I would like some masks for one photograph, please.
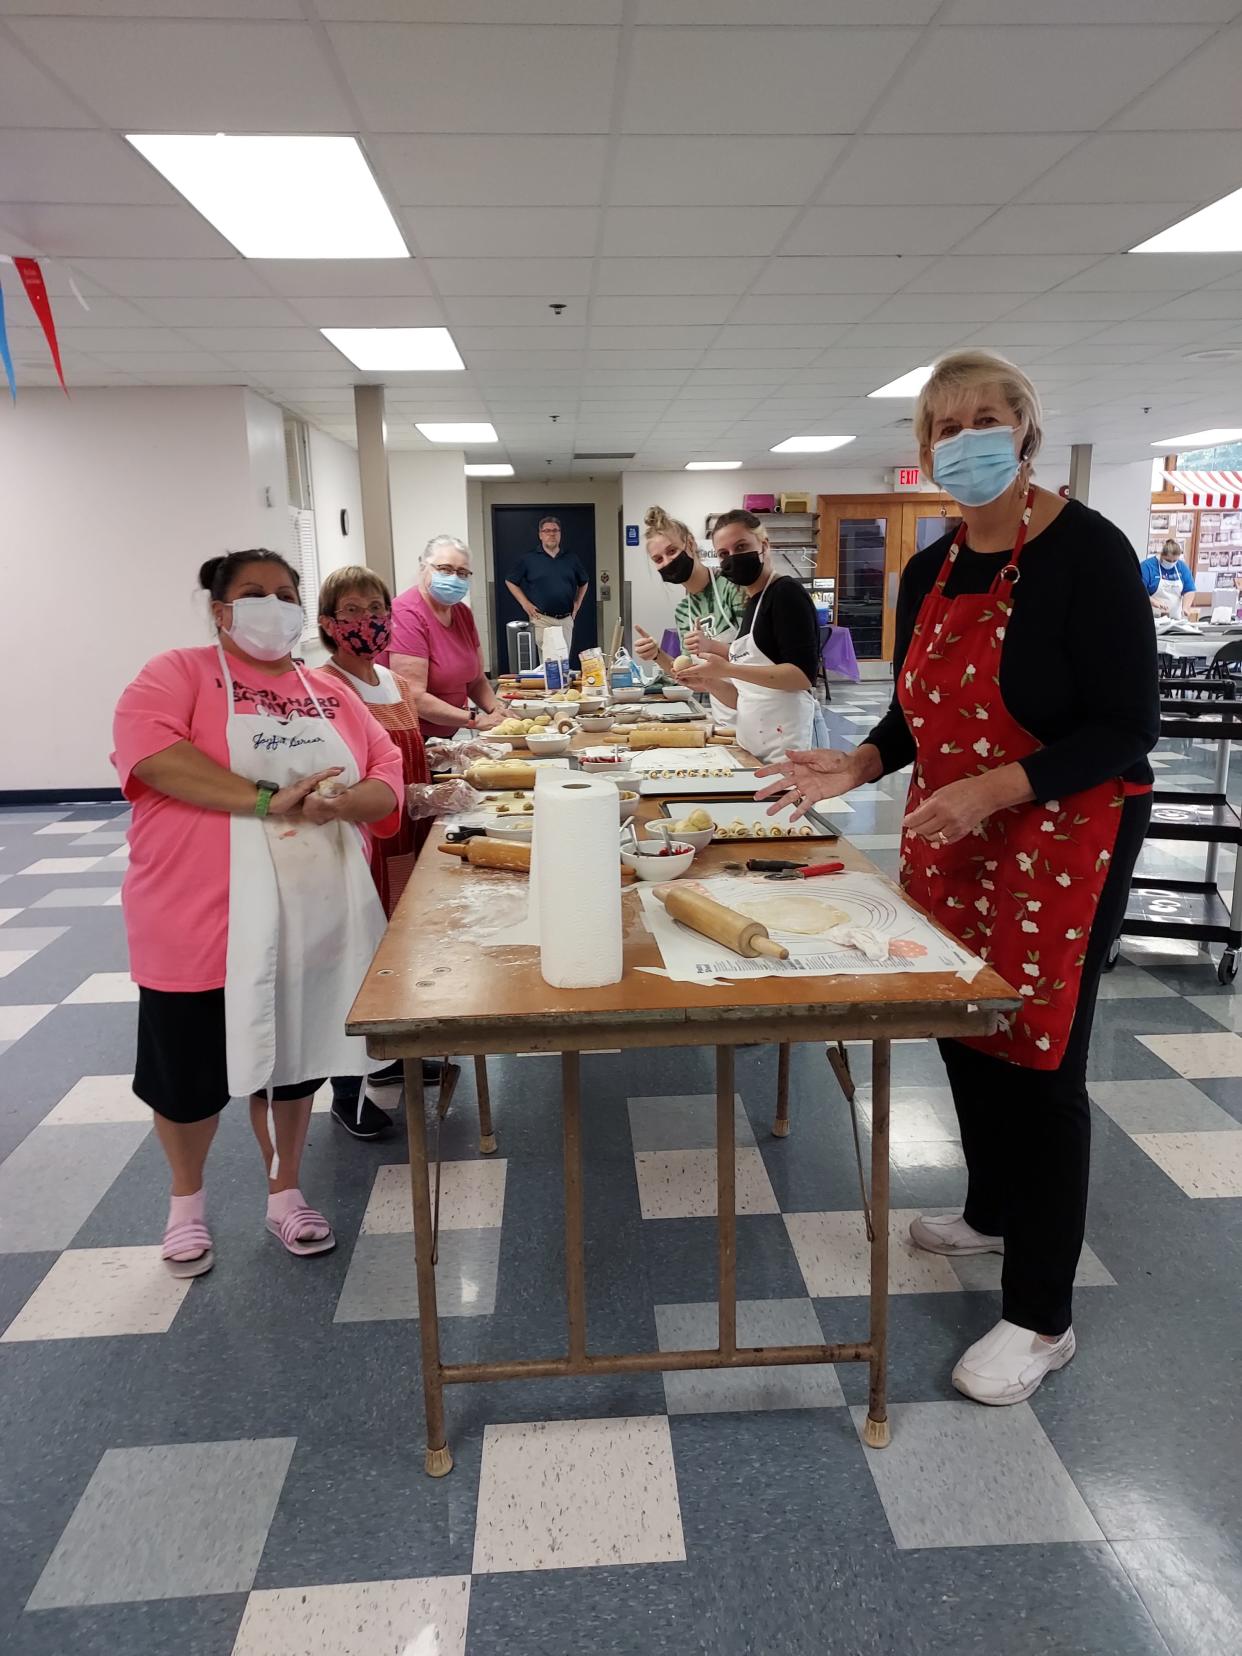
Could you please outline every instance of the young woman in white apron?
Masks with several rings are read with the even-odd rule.
[[[720,554],[722,576],[742,589],[748,600],[739,635],[727,645],[698,631],[687,640],[690,651],[704,660],[678,675],[680,682],[706,690],[732,712],[738,745],[766,763],[783,752],[811,748],[817,741],[816,702],[811,688],[817,671],[819,643],[818,619],[810,596],[798,581],[774,574],[769,544],[758,517],[740,509],[722,515],[713,529],[713,543]],[[757,641],[761,619],[767,650]]]
[[[130,868],[123,895],[133,975],[139,986],[139,1032],[134,1091],[155,1110],[155,1128],[173,1173],[173,1196],[162,1256],[174,1276],[200,1275],[214,1263],[204,1206],[203,1169],[220,1111],[231,1096],[249,1096],[252,1125],[269,1173],[267,1227],[293,1254],[319,1253],[335,1246],[330,1224],[302,1196],[297,1180],[314,1092],[328,1074],[362,1072],[369,1067],[362,1042],[343,1033],[347,1013],[385,926],[358,824],[370,823],[381,837],[398,825],[402,758],[361,702],[329,677],[304,670],[290,655],[304,628],[295,572],[274,552],[249,552],[209,561],[201,573],[220,637],[213,648],[169,652],[152,660],[121,698],[115,720],[116,764],[134,809]]]

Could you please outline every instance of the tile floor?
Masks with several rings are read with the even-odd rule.
[[[439,1483],[423,1476],[418,1337],[404,1133],[366,1147],[314,1115],[304,1184],[335,1219],[341,1246],[318,1260],[289,1259],[264,1232],[258,1162],[241,1112],[226,1112],[210,1168],[217,1269],[198,1283],[172,1283],[157,1262],[167,1181],[147,1113],[129,1093],[135,1016],[118,909],[125,814],[111,805],[0,813],[0,1650],[20,1656],[694,1656],[1238,1656],[1242,1643],[1242,1005],[1201,955],[1129,944],[1101,999],[1091,1063],[1095,1124],[1093,1196],[1076,1306],[1080,1355],[1023,1407],[990,1411],[966,1405],[948,1384],[954,1358],[996,1318],[998,1257],[948,1264],[904,1243],[908,1216],[959,1201],[964,1176],[956,1122],[935,1050],[914,1041],[894,1048],[891,1447],[877,1456],[860,1445],[867,1377],[852,1367],[655,1375],[463,1388],[448,1393],[455,1471]],[[596,1349],[709,1345],[715,1340],[714,1107],[708,1051],[590,1054],[584,1091],[590,1344]],[[739,1334],[751,1343],[860,1338],[866,1330],[866,1258],[849,1124],[817,1048],[793,1053],[794,1135],[769,1136],[776,1063],[771,1049],[743,1049],[737,1059]],[[439,1276],[446,1357],[457,1360],[564,1348],[556,1061],[541,1054],[490,1061],[499,1155],[476,1155],[469,1065],[447,1124]],[[893,782],[854,799],[848,828],[883,868],[895,866],[901,787]],[[837,742],[857,742],[887,692],[867,684],[836,697],[829,716]],[[1206,760],[1187,743],[1161,748],[1162,784],[1203,776]]]

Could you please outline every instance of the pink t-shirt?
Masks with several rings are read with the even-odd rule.
[[[468,706],[467,687],[480,676],[479,638],[473,614],[464,601],[451,606],[449,627],[445,627],[434,614],[421,588],[416,586],[397,596],[393,606],[390,657],[408,655],[428,661],[427,688],[430,694],[449,704],[463,709]],[[437,725],[423,716],[420,722],[424,736],[451,737],[457,727]]]
[[[151,789],[132,774],[137,764],[181,741],[189,741],[222,766],[229,767],[226,694],[215,647],[172,650],[151,660],[122,694],[114,718],[114,763],[133,812],[129,834],[130,862],[122,893],[133,979],[142,986],[162,991],[191,992],[223,987],[225,979],[229,904],[230,814],[187,804]],[[335,675],[303,668],[324,712],[353,753],[361,776],[386,781],[399,801],[402,797],[402,755],[359,698],[343,687]],[[235,705],[240,713],[282,717],[317,714],[294,670],[274,677],[229,657]],[[400,824],[399,810],[366,830],[377,837],[388,838]]]

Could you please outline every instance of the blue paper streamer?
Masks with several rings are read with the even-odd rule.
[[[0,287],[0,360],[2,360],[12,402],[16,403],[16,389],[15,378],[5,319],[4,291]]]

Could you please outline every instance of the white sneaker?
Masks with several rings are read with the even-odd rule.
[[[1033,1332],[1002,1319],[985,1336],[966,1351],[953,1371],[952,1383],[963,1394],[983,1404],[1002,1406],[1024,1401],[1036,1391],[1046,1375],[1067,1366],[1076,1353],[1076,1340],[1072,1327],[1053,1344]]]
[[[948,1256],[962,1256],[1004,1252],[1004,1238],[980,1234],[959,1215],[921,1215],[910,1223],[909,1236],[916,1246],[926,1251]]]

